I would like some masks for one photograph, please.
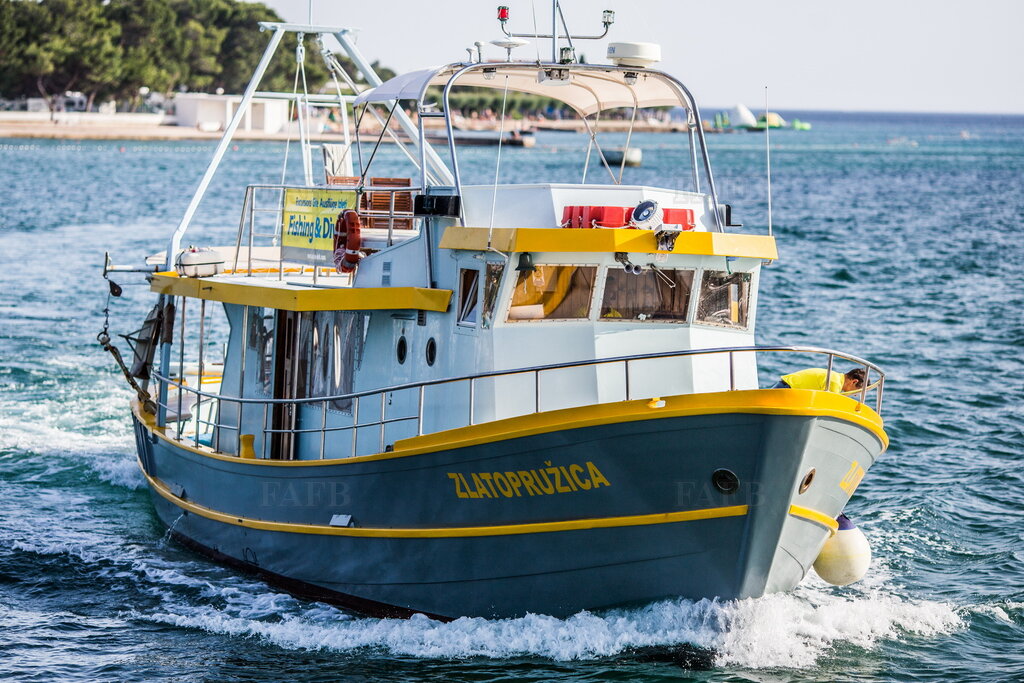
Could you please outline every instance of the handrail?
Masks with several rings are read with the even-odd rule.
[[[329,432],[352,431],[351,454],[356,456],[359,430],[369,428],[379,429],[379,451],[386,450],[386,428],[393,423],[415,421],[415,434],[424,435],[425,391],[427,387],[467,382],[469,400],[467,425],[478,424],[475,408],[476,382],[483,379],[528,374],[534,374],[534,413],[541,413],[541,373],[571,368],[590,367],[621,363],[624,370],[624,400],[632,400],[629,364],[650,360],[727,354],[729,361],[729,391],[736,390],[735,355],[742,353],[773,352],[826,354],[828,358],[825,381],[828,386],[836,357],[864,367],[869,379],[872,371],[878,374],[877,380],[862,387],[851,395],[861,404],[865,404],[867,391],[877,389],[875,410],[880,413],[885,373],[873,363],[852,355],[833,350],[806,346],[765,346],[724,347],[643,354],[549,364],[409,383],[338,395],[283,399],[238,397],[211,393],[187,386],[183,382],[154,372],[154,378],[161,388],[161,396],[168,386],[178,388],[176,439],[186,441],[182,433],[182,394],[187,392],[196,396],[194,419],[196,428],[192,438],[198,446],[200,442],[200,427],[204,426],[215,441],[212,445],[218,451],[223,429],[235,432],[236,454],[241,451],[242,414],[246,405],[262,405],[263,423],[259,430],[262,436],[263,453],[267,453],[267,438],[277,434],[320,434],[320,460],[325,457],[326,437]],[[271,406],[297,406],[318,404],[323,412],[319,427],[276,427],[268,420]],[[416,413],[388,417],[386,409],[387,394],[417,389]],[[335,402],[351,402],[352,424],[327,426],[328,405]],[[214,407],[224,403],[238,405],[239,425],[219,423],[212,415]],[[379,395],[381,404],[379,418],[360,423],[360,400]],[[212,416],[204,420],[198,410],[199,405],[206,405]],[[173,406],[161,404],[167,410]]]
[[[407,221],[416,217],[414,211],[395,211],[395,198],[398,193],[418,193],[422,188],[414,185],[400,186],[348,185],[255,183],[247,185],[236,235],[235,252],[232,270],[238,271],[243,243],[248,246],[248,271],[252,272],[252,261],[259,260],[270,262],[277,261],[281,270],[284,262],[283,253],[276,259],[255,259],[252,255],[256,238],[273,240],[274,245],[280,245],[283,240],[283,229],[281,218],[284,213],[284,193],[288,190],[332,190],[354,192],[357,197],[356,204],[358,208],[359,196],[370,193],[389,194],[388,209],[358,209],[361,215],[388,220],[387,245],[391,246],[394,241],[395,222],[399,219]],[[269,192],[271,197],[260,200],[260,195]],[[314,270],[314,282],[318,278]],[[262,220],[257,224],[257,215]]]
[[[664,358],[746,352],[782,352],[827,354],[873,370],[884,380],[885,374],[877,365],[853,355],[824,348],[805,346],[772,346],[757,345],[742,347],[721,347],[612,357],[526,367],[508,370],[498,370],[475,374],[396,385],[358,392],[328,396],[290,399],[249,398],[219,395],[195,390],[197,394],[209,397],[222,398],[241,403],[299,404],[326,401],[342,401],[379,394],[451,383],[567,368]],[[154,372],[155,379],[167,382],[173,386],[180,386],[176,381]]]

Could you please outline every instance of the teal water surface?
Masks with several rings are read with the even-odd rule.
[[[774,226],[782,258],[764,271],[758,316],[758,342],[829,346],[871,359],[889,372],[884,415],[892,446],[861,484],[848,509],[871,541],[876,558],[866,581],[840,590],[810,576],[792,593],[734,602],[670,600],[630,610],[505,620],[373,620],[289,596],[186,551],[167,539],[153,512],[135,463],[124,382],[95,342],[106,298],[100,269],[106,249],[120,262],[135,262],[164,246],[212,152],[213,144],[0,140],[0,394],[0,678],[7,680],[582,680],[817,681],[821,680],[1024,681],[1024,117],[807,114],[814,131],[772,133]],[[188,241],[232,241],[245,183],[279,181],[281,143],[240,143],[230,151]],[[720,193],[750,232],[766,228],[763,134],[717,136],[710,140]],[[578,166],[577,135],[542,132],[536,149],[503,151],[502,181],[554,180]],[[627,171],[626,182],[664,185],[687,167],[683,135],[639,135],[645,166]],[[126,296],[112,304],[113,324],[123,332],[137,325],[151,301],[139,277],[122,276]],[[480,182],[493,179],[493,150],[467,150],[464,172]],[[383,150],[383,169],[394,163],[394,150]]]

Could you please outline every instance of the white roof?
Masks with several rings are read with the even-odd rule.
[[[686,106],[686,101],[672,80],[660,72],[636,68],[624,68],[608,66],[576,65],[563,67],[541,66],[534,64],[497,64],[479,63],[458,78],[455,85],[503,89],[507,83],[509,90],[548,97],[564,102],[584,116],[607,109],[627,107]],[[433,85],[442,86],[448,82],[454,73],[467,65],[453,64],[403,74],[362,93],[356,98],[356,103],[386,102],[398,99],[421,100],[427,88]],[[570,69],[569,83],[548,80],[541,82],[539,76],[543,69],[553,68]],[[625,82],[626,73],[636,74],[636,82],[631,85]],[[485,70],[495,72],[486,74],[491,78],[485,78]]]

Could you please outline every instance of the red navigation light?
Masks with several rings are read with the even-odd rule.
[[[506,22],[509,18],[509,6],[498,6],[498,18],[502,23]]]

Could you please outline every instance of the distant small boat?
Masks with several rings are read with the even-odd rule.
[[[802,121],[798,119],[793,119],[791,126],[793,130],[797,130],[804,131],[811,130],[812,126],[809,122]]]
[[[763,131],[767,129],[777,129],[789,127],[789,124],[778,114],[774,112],[768,112],[758,117],[755,125],[746,125],[742,127],[749,131]]]
[[[634,147],[625,148],[624,146],[603,151],[604,155],[609,164],[622,164],[624,160],[626,166],[635,167],[641,166],[642,162],[642,149]]]
[[[502,145],[524,147],[533,147],[536,143],[534,131],[530,130],[505,132],[504,135],[498,131],[486,130],[454,130],[453,134],[456,145],[479,146],[497,146],[500,140]],[[447,144],[448,138],[444,133],[431,133],[426,136],[428,141],[432,143],[442,143]]]

